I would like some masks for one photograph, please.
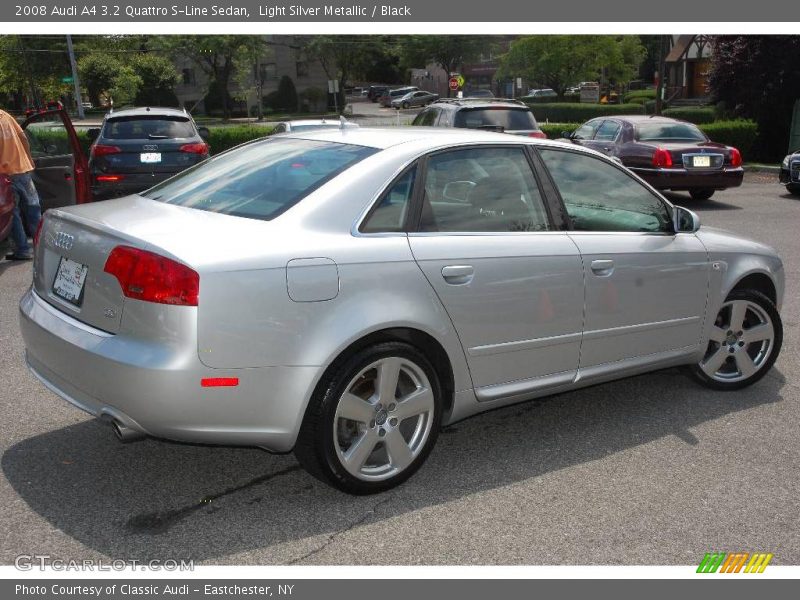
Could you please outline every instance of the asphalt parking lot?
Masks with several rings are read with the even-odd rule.
[[[0,467],[0,564],[10,564],[18,554],[44,554],[67,560],[109,557],[117,559],[186,559],[215,564],[697,564],[708,550],[774,552],[773,564],[800,564],[800,286],[800,202],[775,184],[776,175],[748,175],[743,186],[698,204],[677,193],[671,199],[698,211],[704,224],[733,229],[774,245],[785,261],[787,285],[784,309],[784,347],[775,369],[756,386],[729,394],[707,391],[673,369],[494,411],[446,428],[426,465],[403,487],[377,496],[351,498],[305,475],[292,456],[274,456],[256,449],[202,447],[149,440],[121,445],[110,430],[47,391],[25,369],[17,320],[17,302],[30,282],[30,264],[0,262]]]

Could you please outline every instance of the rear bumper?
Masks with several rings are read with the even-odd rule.
[[[105,182],[98,182],[95,177],[103,173],[92,173],[92,196],[93,200],[101,200],[125,196],[133,194],[139,193],[175,175],[180,171],[150,174],[120,174],[124,177],[121,181]]]
[[[88,327],[50,306],[30,289],[20,301],[20,325],[26,348],[26,361],[31,370],[50,390],[79,408],[99,418],[117,421],[131,429],[151,436],[179,441],[228,445],[259,446],[275,452],[286,452],[293,448],[319,369],[315,367],[273,367],[238,369],[216,369],[207,367],[198,360],[196,340],[186,348],[165,347],[162,343],[137,340],[122,334],[113,335]],[[207,377],[239,377],[239,385],[235,387],[201,387],[200,380]],[[192,317],[196,322],[196,312],[190,308]]]
[[[631,168],[632,171],[641,177],[648,183],[657,189],[685,190],[698,189],[710,189],[719,190],[740,186],[742,182],[744,171],[741,167],[710,171],[696,171],[683,168]]]

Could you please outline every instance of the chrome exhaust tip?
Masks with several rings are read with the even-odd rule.
[[[126,426],[118,421],[114,420],[111,423],[114,433],[120,442],[126,443],[142,439],[146,437],[144,433],[137,431]]]

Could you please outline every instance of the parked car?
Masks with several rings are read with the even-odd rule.
[[[543,88],[541,89],[530,89],[528,92],[528,96],[535,98],[557,98],[558,94],[553,90],[549,88]]]
[[[494,94],[488,89],[473,89],[465,92],[465,98],[495,98]]]
[[[425,106],[439,99],[439,95],[437,94],[421,90],[417,90],[395,98],[391,100],[391,108],[401,108],[406,109],[418,106]]]
[[[539,128],[531,108],[519,101],[500,98],[463,98],[461,99],[443,99],[433,103],[418,114],[411,125],[481,129],[531,137],[546,138],[546,134]]]
[[[382,107],[391,107],[393,100],[404,96],[410,92],[416,91],[420,88],[410,86],[388,90],[380,97],[379,102]]]
[[[800,195],[800,149],[792,154],[787,155],[782,162],[779,177],[780,183],[785,184],[787,191],[795,195]]]
[[[360,126],[357,123],[346,121],[343,117],[339,119],[309,119],[286,121],[276,123],[273,128],[272,133],[275,134],[293,132],[306,131],[319,129],[356,128]]]
[[[142,107],[115,111],[106,114],[101,127],[89,129],[89,136],[93,141],[90,150],[89,166],[92,178],[92,194],[94,201],[122,196],[142,191],[207,158],[210,152],[208,128],[197,127],[189,112],[173,108]]]
[[[68,113],[59,102],[47,104],[44,108],[28,110],[24,121],[21,125],[27,137],[35,167],[32,177],[40,198],[42,212],[54,208],[87,202],[91,200],[88,165],[79,140]],[[10,180],[6,177],[0,176],[0,243],[4,242],[10,234],[11,222],[15,199]]]
[[[564,133],[564,137],[576,144],[594,149],[613,157],[659,190],[688,191],[694,200],[704,200],[710,198],[715,191],[740,186],[743,179],[742,156],[737,148],[711,141],[695,124],[665,117],[632,115],[634,116],[602,117],[588,121],[572,133]]]
[[[373,85],[368,87],[367,97],[373,102],[377,102],[391,87],[387,85]]]
[[[320,479],[350,493],[376,493],[403,482],[424,463],[442,426],[503,405],[670,366],[686,366],[702,384],[717,390],[736,390],[756,382],[769,371],[781,350],[784,269],[771,248],[731,233],[701,228],[696,214],[673,205],[637,176],[598,152],[553,142],[470,130],[409,128],[324,130],[274,136],[220,154],[137,196],[48,211],[35,250],[33,285],[20,301],[20,325],[30,369],[54,393],[112,425],[123,440],[149,435],[181,441],[256,446],[279,452],[294,451],[301,464]]]

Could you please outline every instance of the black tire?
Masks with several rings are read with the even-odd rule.
[[[688,370],[692,377],[700,383],[709,388],[721,391],[734,391],[750,386],[764,377],[774,364],[781,350],[783,333],[781,317],[772,301],[765,295],[759,291],[742,289],[732,291],[726,299],[726,303],[737,300],[750,302],[759,306],[768,316],[772,324],[774,334],[771,343],[769,354],[753,375],[745,379],[734,381],[722,381],[712,378],[701,368],[700,364],[689,366]],[[708,353],[713,342],[709,341]],[[721,314],[716,319],[720,319]]]
[[[403,102],[402,104],[402,108],[404,109],[408,109],[410,108],[410,104],[407,102]]]
[[[384,342],[363,349],[331,366],[320,381],[309,403],[294,450],[297,460],[311,475],[347,493],[358,495],[364,495],[382,492],[403,483],[421,467],[435,444],[441,425],[443,400],[441,384],[435,369],[427,358],[415,347],[403,342]],[[342,396],[353,378],[377,360],[396,357],[408,361],[423,371],[428,380],[433,397],[433,415],[427,436],[421,445],[418,453],[407,467],[391,477],[377,481],[365,481],[354,476],[344,467],[337,453],[334,431],[337,407]]]
[[[693,200],[701,201],[710,199],[713,195],[716,190],[710,189],[693,189],[689,191],[689,192]]]
[[[793,195],[800,196],[800,184],[788,184],[787,183],[786,188],[789,193]]]

